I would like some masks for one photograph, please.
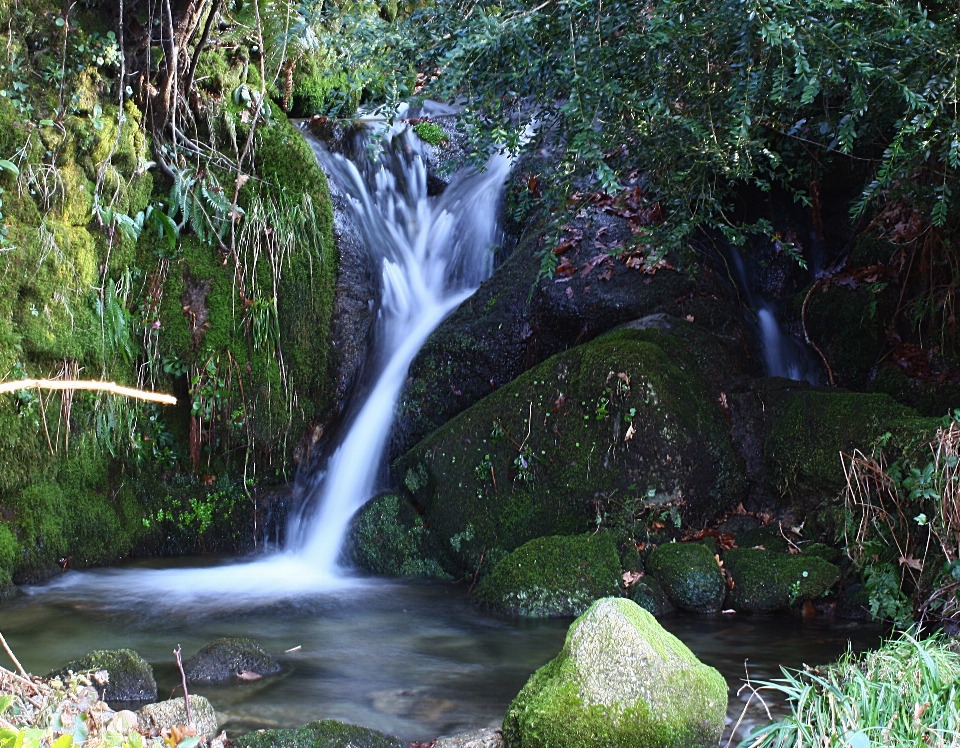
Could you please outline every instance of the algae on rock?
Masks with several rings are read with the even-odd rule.
[[[318,720],[295,729],[261,730],[243,735],[231,741],[238,748],[408,748],[408,744],[398,739],[375,730],[332,720]]]
[[[683,519],[694,524],[739,501],[743,479],[717,402],[710,396],[694,362],[679,350],[670,355],[649,339],[650,331],[617,330],[552,358],[491,394],[427,437],[393,467],[443,545],[454,574],[475,573],[482,557],[490,564],[534,537],[581,533],[602,524],[614,500],[628,522],[647,507],[681,503]]]
[[[519,547],[496,564],[490,574],[481,581],[474,594],[476,601],[499,612],[528,617],[573,616],[581,614],[598,598],[620,595],[620,564],[615,544],[608,534],[584,534],[575,536],[553,536],[534,539]]]
[[[711,550],[698,542],[671,543],[658,546],[650,554],[647,560],[647,569],[660,583],[671,601],[678,607],[684,610],[697,613],[715,613],[721,610],[726,590],[726,584],[718,562]]]
[[[724,563],[734,583],[730,596],[730,605],[738,611],[750,613],[774,612],[795,604],[818,598],[835,585],[840,578],[840,570],[828,561],[813,555],[793,555],[778,553],[767,550],[746,548],[729,550],[724,553]]]
[[[718,671],[699,662],[682,642],[662,628],[651,614],[628,599],[607,598],[598,601],[570,626],[562,652],[553,660],[534,673],[509,707],[502,728],[509,748],[608,748],[612,746],[642,746],[646,748],[696,748],[717,745],[723,729],[727,703],[727,685]]]

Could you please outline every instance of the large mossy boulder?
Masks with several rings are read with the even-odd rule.
[[[697,363],[679,347],[653,341],[670,334],[660,330],[620,329],[549,359],[493,393],[428,437],[393,465],[396,474],[442,543],[451,573],[474,573],[483,557],[490,564],[534,537],[577,534],[595,528],[611,496],[635,514],[683,500],[683,518],[694,524],[739,501],[742,484],[740,466],[728,435],[720,406],[697,371]]]
[[[409,748],[408,744],[398,739],[375,730],[332,720],[318,720],[295,729],[264,730],[248,733],[232,740],[233,745],[237,748]]]
[[[660,626],[650,613],[626,599],[609,598],[598,601],[570,627],[562,653],[534,674],[508,708],[502,728],[509,748],[609,748],[613,746],[651,748],[716,746],[723,730],[727,703],[727,685],[718,671],[701,663],[683,643]]]
[[[850,454],[857,449],[869,454],[883,436],[887,448],[909,457],[915,455],[935,433],[938,426],[937,420],[920,418],[915,411],[896,402],[886,395],[802,389],[782,389],[768,393],[766,405],[766,435],[764,447],[768,478],[774,491],[785,497],[799,510],[809,509],[837,496],[845,482],[840,453]]]
[[[696,613],[715,613],[721,610],[726,591],[726,583],[716,558],[708,547],[699,543],[672,543],[659,546],[652,551],[647,560],[647,569],[661,585],[671,601],[680,609]]]
[[[404,499],[394,494],[383,494],[372,499],[359,510],[352,520],[348,530],[345,548],[350,561],[364,571],[383,576],[438,578],[448,577],[437,558],[439,554],[436,541],[412,505]]]
[[[92,679],[102,699],[111,702],[155,701],[157,697],[157,687],[151,665],[136,652],[129,649],[99,650],[68,663],[63,667],[48,674],[46,678],[65,678],[69,672],[80,673],[106,671],[108,675],[107,681],[102,683],[97,679]]]
[[[575,536],[554,536],[534,539],[522,545],[499,562],[476,589],[474,600],[497,611],[514,615],[536,617],[577,616],[584,612],[596,599],[620,595],[620,564],[616,546],[608,534],[584,534]]]
[[[840,570],[832,563],[813,555],[792,555],[757,549],[744,548],[728,550],[724,555],[724,563],[734,583],[729,599],[731,606],[739,612],[752,613],[772,612],[786,608],[794,604],[818,598],[835,585],[840,578]]]
[[[281,667],[277,660],[252,639],[244,638],[220,638],[206,645],[184,663],[184,672],[189,682],[196,683],[221,683],[235,679],[240,671],[262,676],[274,675],[281,671]]]

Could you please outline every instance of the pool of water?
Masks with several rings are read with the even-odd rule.
[[[182,606],[175,591],[149,598],[135,591],[137,576],[129,570],[115,577],[111,572],[69,572],[54,582],[0,607],[0,629],[25,667],[36,674],[45,673],[94,649],[132,647],[154,665],[161,699],[173,696],[179,679],[172,652],[180,644],[186,658],[215,637],[248,635],[278,657],[285,670],[275,678],[191,690],[210,698],[221,719],[221,726],[233,734],[261,728],[294,727],[314,719],[331,718],[369,726],[414,742],[475,728],[499,725],[506,708],[533,671],[558,654],[570,620],[521,621],[494,616],[471,605],[463,585],[435,582],[358,579],[333,590],[261,604],[250,594],[238,605],[202,607],[184,589]],[[827,663],[851,646],[858,650],[878,644],[880,633],[875,627],[847,622],[784,616],[674,616],[661,621],[705,662],[721,670],[731,688],[730,724],[738,720],[744,701],[736,696],[747,671],[755,681],[779,676],[780,668]],[[743,724],[747,726],[766,719],[762,708],[751,708]]]

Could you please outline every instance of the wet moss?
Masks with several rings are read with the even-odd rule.
[[[110,676],[108,682],[98,687],[102,698],[111,701],[155,701],[157,697],[157,688],[152,668],[137,652],[129,649],[95,651],[48,674],[48,678],[63,678],[70,672],[79,673],[106,670]]]
[[[299,61],[295,70],[291,106],[291,115],[297,117],[306,117],[334,112],[340,116],[350,116],[360,104],[360,90],[351,84],[347,71],[331,66],[323,53],[309,55]]]
[[[840,580],[840,569],[823,559],[815,556],[782,554],[756,549],[731,549],[724,554],[724,563],[734,582],[730,595],[730,605],[740,612],[760,613],[777,611],[798,603],[819,598]]]
[[[371,729],[332,720],[318,720],[296,729],[274,730],[261,730],[243,735],[231,741],[239,748],[408,748],[407,744],[395,738]]]
[[[580,616],[596,599],[620,595],[620,566],[616,547],[608,534],[584,534],[575,536],[553,536],[534,539],[522,545],[497,563],[476,589],[474,599],[479,603],[502,613],[530,617]]]
[[[716,745],[723,728],[727,699],[727,685],[719,672],[700,663],[688,648],[658,624],[652,615],[627,599],[606,599],[596,602],[569,630],[563,650],[556,658],[533,674],[509,707],[502,726],[508,748],[606,748],[610,746],[643,746],[647,748],[671,748]]]
[[[771,393],[766,404],[767,429],[764,449],[768,473],[775,489],[801,511],[805,511],[837,496],[844,483],[840,454],[859,449],[869,454],[879,439],[889,432],[887,447],[906,455],[912,455],[932,437],[938,425],[935,420],[919,418],[916,412],[881,394],[830,392],[810,390],[795,390]]]
[[[438,559],[439,551],[435,540],[421,518],[410,504],[396,494],[386,494],[374,498],[363,506],[354,517],[347,534],[346,549],[350,561],[365,571],[379,575],[388,576],[434,578],[449,578]]]
[[[658,546],[650,554],[647,560],[648,571],[663,587],[671,601],[678,607],[689,612],[702,613],[715,613],[721,610],[726,590],[726,584],[715,556],[706,546],[696,543],[672,543]]]
[[[675,607],[664,589],[654,576],[647,575],[637,581],[629,588],[627,596],[638,605],[657,617],[667,615],[675,611]]]
[[[743,481],[718,407],[688,358],[670,359],[659,346],[641,339],[639,331],[621,330],[559,355],[530,370],[437,430],[395,464],[395,474],[417,479],[406,483],[415,502],[425,509],[427,522],[446,545],[459,573],[474,573],[482,556],[511,551],[536,536],[578,534],[605,522],[608,497],[616,497],[620,523],[628,523],[642,510],[685,497],[684,519],[694,523],[737,500]]]

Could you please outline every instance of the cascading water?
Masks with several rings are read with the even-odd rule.
[[[133,602],[187,606],[244,607],[359,583],[344,576],[337,564],[343,537],[352,515],[374,492],[395,409],[410,363],[433,330],[492,273],[500,194],[511,164],[507,156],[493,155],[484,170],[457,174],[439,198],[428,197],[426,161],[398,127],[387,133],[387,146],[373,162],[362,147],[359,165],[339,156],[318,154],[350,199],[370,260],[381,272],[381,296],[373,347],[365,366],[371,384],[363,401],[348,405],[345,435],[328,460],[326,468],[309,481],[304,511],[291,522],[287,550],[252,561],[202,568],[106,570],[67,573],[42,589],[85,598],[96,595],[103,604],[125,606]]]
[[[819,384],[818,371],[807,349],[795,338],[784,333],[773,307],[766,299],[752,289],[748,274],[741,255],[735,246],[730,246],[729,251],[741,288],[746,295],[749,306],[755,310],[757,332],[763,354],[766,376],[779,377]]]
[[[369,394],[350,421],[346,436],[329,460],[326,470],[316,480],[313,515],[297,519],[291,533],[300,553],[320,569],[334,574],[343,534],[351,516],[373,493],[384,448],[393,423],[393,412],[411,362],[433,329],[492,273],[500,192],[511,163],[505,156],[494,155],[483,172],[464,174],[454,180],[436,201],[428,197],[424,160],[406,142],[381,154],[375,169],[362,168],[339,155],[322,159],[349,196],[366,245],[381,270],[381,300],[371,361],[375,372]]]

